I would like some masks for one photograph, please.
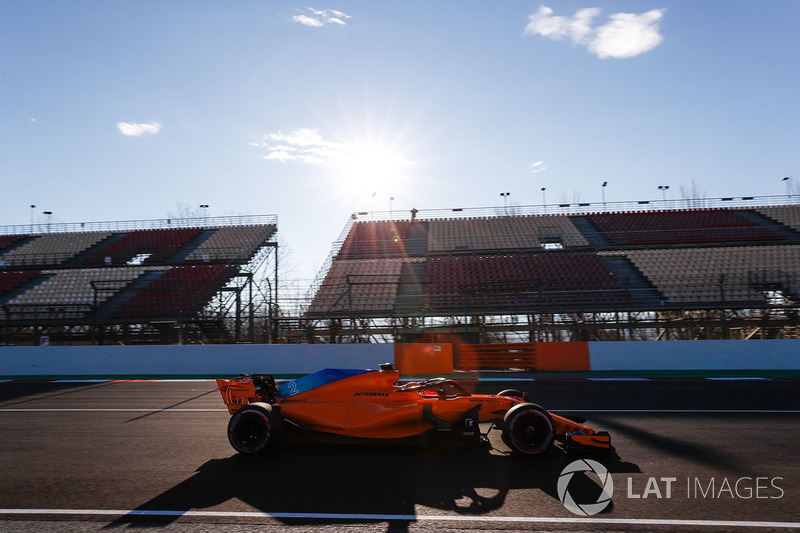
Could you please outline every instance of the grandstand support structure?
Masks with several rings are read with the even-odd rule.
[[[282,333],[292,342],[406,342],[425,341],[474,343],[568,341],[800,338],[800,199],[786,196],[667,200],[590,204],[586,203],[502,208],[415,210],[410,217],[398,218],[397,212],[353,213],[311,288],[303,314]]]
[[[278,267],[277,217],[273,215],[242,216],[68,224],[48,224],[44,234],[37,226],[0,226],[0,344],[96,344],[269,342],[277,338]],[[259,289],[265,284],[270,288],[266,293]]]

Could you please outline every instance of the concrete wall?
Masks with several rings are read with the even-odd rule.
[[[395,361],[396,344],[352,344],[348,345],[221,345],[161,346],[64,346],[0,347],[0,377],[91,376],[117,377],[134,376],[234,376],[244,373],[306,374],[325,368],[378,368],[380,363]],[[588,371],[646,370],[800,370],[800,340],[768,340],[746,341],[718,341],[588,342],[589,362]],[[410,368],[407,373],[421,373]]]
[[[327,367],[350,368],[378,368],[380,363],[394,361],[394,346],[390,344],[353,344],[349,345],[201,345],[179,346],[62,346],[0,347],[0,376],[134,376],[139,375],[212,376],[225,377],[247,373],[308,374]]]
[[[728,340],[706,340],[704,341],[651,341],[589,342],[590,365],[591,371],[636,370],[800,370],[800,340],[752,340],[748,341]]]

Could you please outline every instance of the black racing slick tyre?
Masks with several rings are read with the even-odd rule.
[[[240,408],[231,418],[228,425],[228,438],[231,445],[237,452],[247,455],[259,455],[265,453],[279,442],[281,437],[281,421],[279,415],[273,410],[271,405],[264,403],[253,403]]]
[[[545,409],[538,405],[530,403],[521,403],[508,410],[504,417],[503,430],[503,441],[516,453],[529,456],[539,455],[551,447],[555,438],[555,425],[553,419]]]
[[[525,400],[525,394],[519,390],[513,389],[507,389],[497,393],[497,396],[502,396],[509,397],[521,400]]]

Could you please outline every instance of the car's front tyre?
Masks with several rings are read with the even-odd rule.
[[[522,403],[514,406],[507,411],[504,418],[502,440],[515,452],[527,456],[539,455],[551,447],[555,438],[555,424],[549,413],[541,406],[531,403]]]

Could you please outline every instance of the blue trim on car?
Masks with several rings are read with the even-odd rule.
[[[309,375],[283,383],[278,388],[278,398],[286,398],[343,379],[373,371],[374,370],[350,369],[325,369]]]

